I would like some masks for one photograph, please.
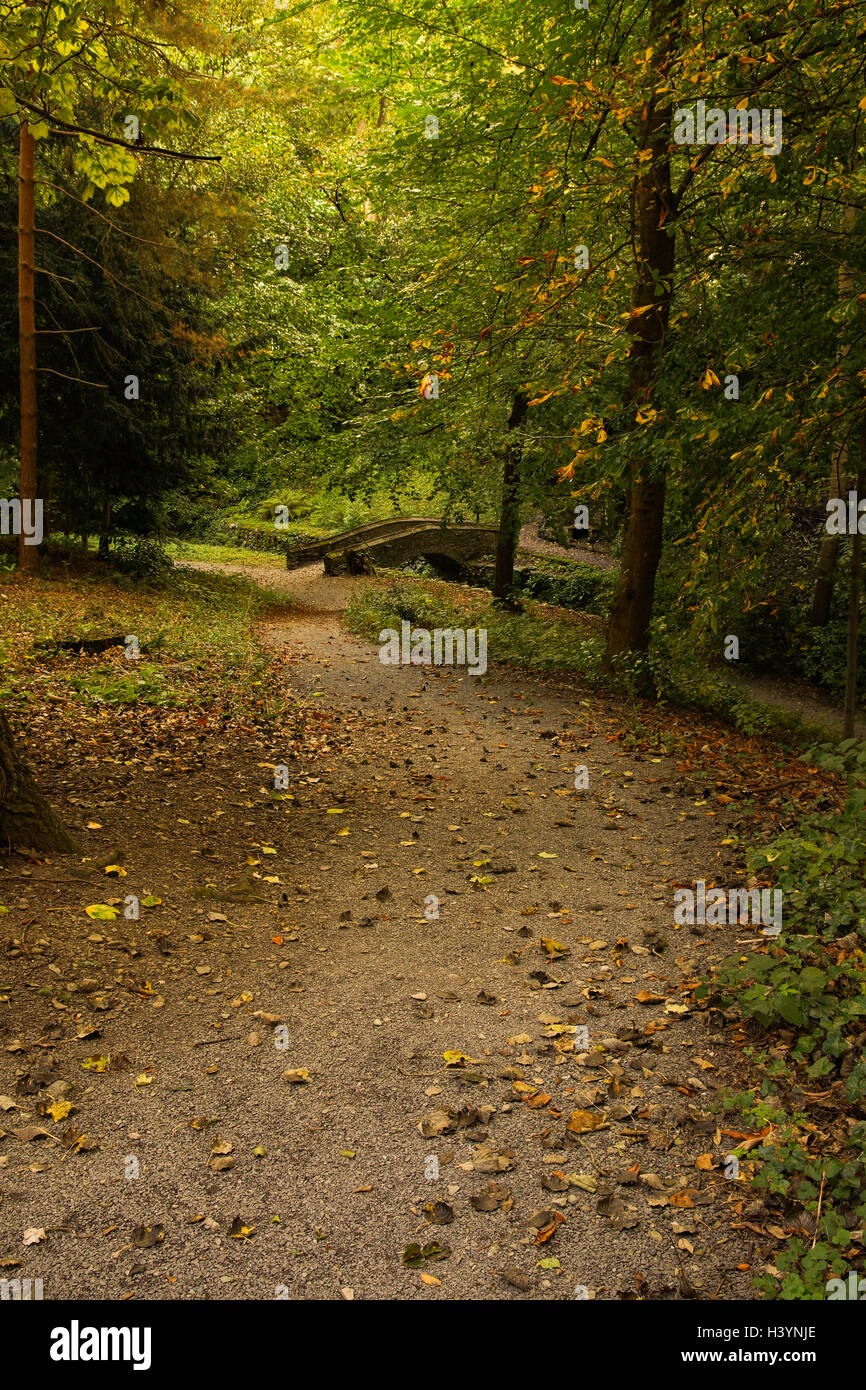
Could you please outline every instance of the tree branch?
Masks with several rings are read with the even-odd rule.
[[[63,122],[42,107],[27,101],[15,93],[18,104],[27,110],[50,122],[55,129],[50,130],[53,135],[79,135],[93,138],[101,143],[119,146],[134,154],[149,154],[182,160],[190,160],[202,162],[221,162],[222,156],[212,156],[168,150],[162,147],[150,146],[142,144],[131,144],[127,141],[95,130]]]

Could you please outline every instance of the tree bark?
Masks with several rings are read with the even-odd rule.
[[[0,712],[0,849],[18,846],[38,850],[53,850],[63,852],[76,852],[78,847],[74,839],[64,827],[41,794],[17,749],[8,723],[4,715]]]
[[[816,578],[810,617],[811,622],[818,626],[826,626],[830,619],[835,572],[840,552],[840,536],[825,531],[821,541],[816,569]],[[827,493],[828,499],[846,497],[849,485],[847,473],[848,441],[847,434],[841,443],[831,468]],[[850,264],[843,261],[838,271],[838,297],[841,303],[847,300],[855,294],[854,276]],[[843,212],[843,228],[847,238],[852,235],[855,225],[855,208],[849,205]],[[850,343],[844,342],[840,349],[840,358],[847,358],[850,352]]]
[[[524,392],[518,391],[514,397],[508,424],[509,435],[504,448],[502,494],[499,531],[496,552],[494,578],[492,591],[494,598],[504,600],[508,598],[513,587],[514,577],[514,565],[520,526],[521,472],[522,443],[518,433],[526,418],[528,406],[528,398]]]
[[[815,584],[810,615],[810,622],[817,626],[826,626],[830,617],[835,574],[840,548],[840,536],[826,534],[822,537],[817,564]],[[828,490],[828,498],[845,497],[847,492],[847,479],[843,476],[840,491]]]
[[[112,511],[112,503],[110,498],[105,498],[103,504],[103,528],[99,535],[98,550],[98,554],[100,558],[108,558],[110,551],[110,534]]]
[[[641,474],[639,461],[630,468],[629,516],[621,563],[620,574],[611,607],[603,669],[610,670],[617,655],[626,652],[644,652],[649,646],[649,629],[653,608],[655,579],[662,552],[666,480],[663,475],[656,479],[650,479]]]
[[[843,730],[843,738],[854,738],[857,704],[857,682],[859,615],[862,586],[863,556],[863,538],[858,525],[852,539],[851,563],[849,581],[848,612],[846,647],[846,675]],[[866,474],[862,462],[857,474],[856,483],[858,501],[862,495]],[[861,426],[860,439],[861,462],[866,454],[866,426]]]
[[[641,112],[637,154],[650,150],[650,160],[636,162],[633,219],[637,257],[637,281],[633,292],[627,400],[637,406],[650,400],[663,355],[673,290],[675,201],[671,186],[670,154],[672,107],[666,80],[667,69],[680,37],[684,0],[654,0],[650,25],[652,87]],[[661,556],[665,498],[665,476],[653,470],[649,459],[638,457],[629,463],[627,498],[628,515],[621,568],[611,608],[603,666],[609,672],[620,654],[648,649],[656,573]]]
[[[32,507],[37,495],[37,411],[36,378],[35,279],[35,143],[29,124],[22,119],[19,129],[19,188],[18,277],[20,391],[20,472],[19,493],[22,515],[33,514]],[[35,576],[38,572],[38,547],[25,544],[25,529],[23,525],[19,536],[18,569],[23,576]]]

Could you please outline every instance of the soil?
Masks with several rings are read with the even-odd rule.
[[[236,569],[291,598],[258,632],[302,708],[303,730],[161,724],[159,710],[139,715],[152,758],[88,759],[87,742],[59,712],[56,733],[68,824],[87,841],[89,860],[12,861],[1,874],[0,1041],[0,1252],[4,1276],[40,1278],[50,1299],[394,1299],[751,1298],[751,1274],[766,1261],[766,1243],[748,1223],[750,1191],[725,1179],[715,1093],[747,1084],[740,1052],[715,1015],[696,1009],[690,990],[710,960],[753,938],[752,929],[674,926],[673,887],[723,873],[725,820],[681,791],[673,761],[625,751],[616,740],[630,710],[567,683],[491,666],[487,674],[381,665],[376,647],[346,633],[339,616],[358,580],[240,565]],[[129,894],[161,898],[137,920],[90,920],[84,907]],[[75,1108],[56,1120],[39,1112],[48,1088]],[[274,793],[274,764],[289,768],[288,800]],[[402,1261],[411,1244],[432,1248],[416,1268]],[[576,764],[589,767],[589,790],[574,790]],[[106,1071],[83,1066],[92,1057],[113,1059]],[[111,859],[126,875],[104,876]]]

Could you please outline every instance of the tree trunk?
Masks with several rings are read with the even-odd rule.
[[[630,469],[629,516],[618,583],[611,606],[604,663],[605,670],[611,670],[614,658],[621,652],[644,652],[649,644],[649,627],[653,609],[655,578],[662,551],[666,481],[664,475],[657,479],[649,479],[640,474],[639,465]]]
[[[98,546],[98,554],[100,558],[108,558],[110,550],[110,533],[112,510],[112,503],[110,498],[105,498],[103,505],[103,530],[100,532]]]
[[[820,545],[816,571],[816,578],[810,617],[811,622],[818,626],[826,626],[830,619],[834,579],[840,550],[840,536],[826,533],[826,528]],[[828,485],[828,499],[846,497],[849,485],[847,474],[848,442],[847,433],[840,446],[832,465]],[[855,290],[853,271],[849,263],[843,261],[838,271],[838,299],[843,303],[854,296]],[[855,208],[849,205],[843,212],[843,230],[849,238],[853,233],[855,225]],[[841,345],[840,358],[846,358],[850,351],[850,342]]]
[[[819,551],[814,593],[810,614],[810,621],[817,626],[826,626],[830,619],[834,581],[840,546],[840,536],[825,534],[822,538]],[[843,480],[844,485],[838,492],[828,491],[828,497],[845,497],[847,490],[847,480]]]
[[[862,588],[863,552],[863,537],[860,531],[858,515],[858,525],[852,539],[846,650],[846,675],[843,732],[843,738],[854,738],[857,703],[857,683],[859,612]],[[862,463],[857,474],[856,485],[858,501],[862,495],[866,476]],[[861,460],[866,456],[866,426],[861,426],[860,442]]]
[[[4,715],[0,712],[0,849],[17,846],[40,850],[53,850],[63,852],[76,852],[78,847],[41,794],[16,748],[9,725]]]
[[[37,412],[36,379],[35,280],[35,215],[34,196],[35,164],[35,141],[26,120],[22,120],[19,129],[19,208],[18,253],[19,354],[20,364],[20,473],[19,494],[22,516],[34,514],[33,508],[37,492]],[[18,570],[22,575],[35,576],[38,571],[38,547],[25,544],[25,528],[23,523],[19,537]]]
[[[634,313],[629,326],[633,339],[629,354],[629,384],[626,399],[636,407],[649,401],[662,359],[673,290],[675,202],[671,186],[670,156],[672,109],[666,73],[678,41],[684,6],[683,0],[654,0],[650,24],[652,88],[641,113],[637,154],[650,151],[651,159],[636,163],[633,218],[637,256],[637,278],[632,303]],[[661,555],[666,483],[645,457],[630,461],[627,497],[628,516],[621,568],[611,608],[603,666],[609,671],[619,653],[647,650],[656,574]]]
[[[508,598],[513,587],[514,577],[514,563],[520,526],[521,476],[522,444],[519,435],[514,434],[523,424],[527,415],[528,399],[525,393],[519,391],[515,394],[508,423],[509,436],[504,449],[503,477],[500,522],[496,553],[494,578],[492,591],[494,598],[504,600]]]

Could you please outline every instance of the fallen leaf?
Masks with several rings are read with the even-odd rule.
[[[572,1112],[567,1123],[566,1128],[569,1133],[578,1134],[609,1128],[609,1124],[602,1113],[598,1112],[594,1113],[586,1110],[577,1109]]]
[[[247,1239],[254,1235],[256,1230],[255,1226],[249,1226],[245,1225],[242,1218],[238,1215],[234,1219],[228,1231],[229,1237],[237,1239]]]
[[[131,1244],[136,1248],[142,1249],[151,1248],[164,1241],[164,1229],[162,1225],[156,1225],[152,1227],[146,1227],[142,1225],[137,1225],[132,1232]]]

